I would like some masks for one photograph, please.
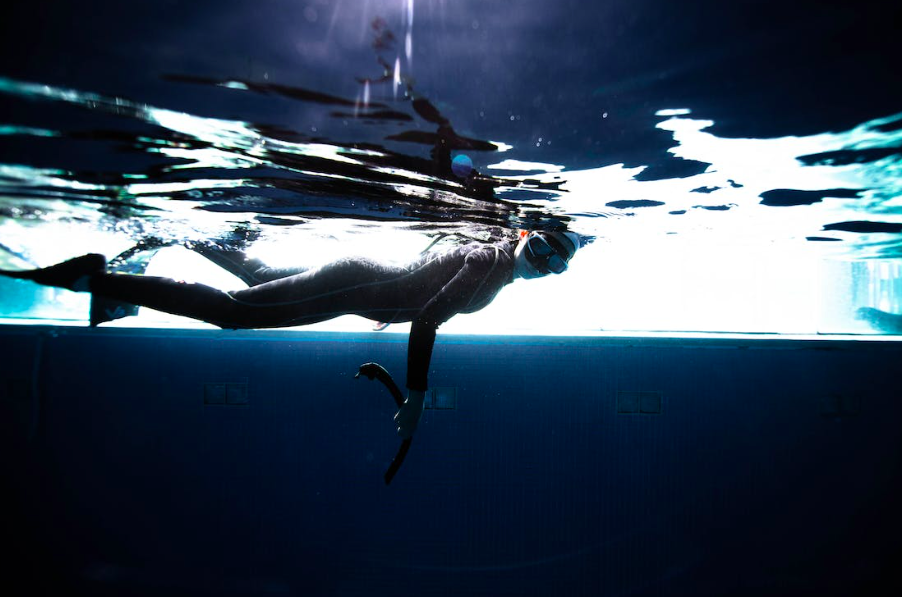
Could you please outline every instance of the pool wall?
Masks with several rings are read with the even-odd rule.
[[[429,381],[439,392],[425,415],[403,466],[388,487],[382,476],[399,445],[392,423],[393,401],[380,383],[354,378],[360,363],[377,361],[404,383],[406,336],[393,334],[102,329],[2,325],[0,333],[4,476],[13,505],[6,543],[22,547],[5,561],[7,579],[23,580],[35,588],[96,595],[716,595],[867,594],[881,583],[900,583],[893,571],[902,533],[899,509],[902,411],[899,371],[902,343],[886,341],[735,339],[475,337],[439,336]]]

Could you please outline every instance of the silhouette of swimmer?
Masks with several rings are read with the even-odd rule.
[[[141,267],[110,272],[105,256],[91,253],[46,268],[20,271],[0,270],[2,275],[75,291],[90,292],[93,300],[142,306],[210,323],[226,329],[290,327],[316,323],[351,313],[381,323],[412,322],[408,345],[407,396],[394,418],[401,438],[410,438],[418,425],[424,406],[428,371],[438,327],[458,313],[472,313],[488,305],[502,288],[517,278],[530,279],[563,272],[580,245],[580,236],[568,231],[523,231],[518,239],[488,243],[474,242],[442,252],[425,250],[415,261],[403,266],[383,264],[363,257],[344,258],[315,269],[270,269],[258,260],[246,258],[243,252],[200,246],[190,247],[247,283],[249,288],[225,292],[205,285],[143,275]],[[92,325],[135,311],[107,312],[105,317],[92,307]]]
[[[902,315],[892,313],[869,307],[862,307],[857,310],[856,314],[856,318],[868,322],[871,326],[880,331],[892,334],[898,334],[902,333]]]

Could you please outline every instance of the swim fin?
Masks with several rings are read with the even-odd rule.
[[[135,305],[101,296],[92,293],[90,307],[90,326],[95,327],[100,324],[129,316],[137,315],[139,307]]]
[[[152,259],[160,249],[168,247],[172,245],[154,237],[147,237],[129,249],[119,254],[109,262],[108,270],[112,273],[143,275]],[[132,304],[92,293],[89,318],[91,327],[95,327],[103,323],[130,316],[136,316],[140,307]]]
[[[29,280],[43,285],[67,289],[75,291],[88,291],[88,280],[91,275],[102,273],[106,266],[106,258],[102,255],[93,253],[80,256],[48,267],[31,270],[12,271],[8,270],[0,270],[0,274],[11,278]]]

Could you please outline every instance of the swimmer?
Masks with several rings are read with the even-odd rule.
[[[458,313],[472,313],[489,305],[502,288],[518,278],[531,279],[564,272],[582,242],[577,234],[568,231],[523,231],[516,240],[469,243],[444,252],[424,252],[414,262],[401,266],[384,264],[362,257],[344,258],[315,269],[273,269],[240,253],[194,249],[248,284],[248,288],[226,292],[205,285],[134,273],[109,272],[106,258],[99,254],[86,254],[47,268],[20,271],[0,270],[1,275],[74,291],[92,293],[92,298],[146,307],[207,322],[225,329],[278,328],[312,324],[351,313],[379,323],[411,322],[407,360],[407,396],[394,418],[399,437],[411,438],[422,415],[428,383],[427,376],[438,327]]]

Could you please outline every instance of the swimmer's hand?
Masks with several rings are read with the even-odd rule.
[[[406,439],[411,438],[416,429],[424,409],[425,395],[425,391],[409,390],[407,398],[394,417],[397,426],[397,432],[400,437]]]

